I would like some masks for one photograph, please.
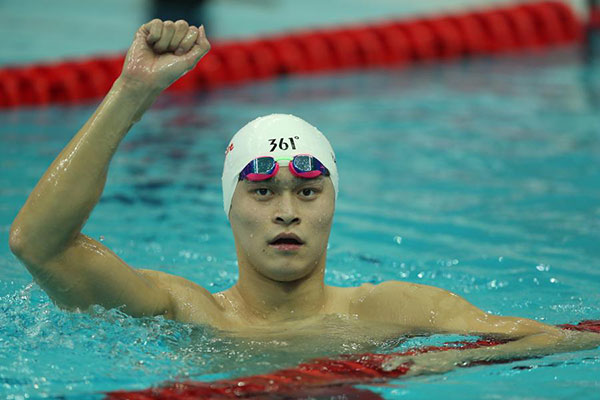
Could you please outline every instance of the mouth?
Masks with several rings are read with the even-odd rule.
[[[274,239],[269,242],[269,245],[274,248],[281,251],[294,251],[299,249],[305,244],[297,235],[289,233],[283,233],[278,235]]]

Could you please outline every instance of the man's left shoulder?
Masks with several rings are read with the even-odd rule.
[[[444,310],[452,310],[456,304],[458,296],[444,289],[426,285],[409,282],[395,281],[386,281],[375,285],[371,284],[365,284],[356,289],[355,295],[350,304],[350,312],[361,319],[395,323],[403,326],[409,330],[429,331],[436,322],[432,320],[432,316],[436,316]]]
[[[392,295],[397,296],[405,296],[409,297],[414,296],[432,295],[445,296],[451,296],[455,294],[444,289],[433,286],[403,281],[390,280],[375,284],[366,283],[356,288],[355,294],[359,296],[364,296],[375,297]]]
[[[416,283],[390,280],[375,284],[366,283],[355,289],[351,301],[351,307],[355,309],[367,309],[374,310],[394,304],[395,307],[414,307],[417,303],[420,308],[427,305],[434,306],[456,297],[455,294],[444,289],[432,286]]]

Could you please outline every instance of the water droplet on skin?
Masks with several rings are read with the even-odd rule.
[[[431,311],[430,314],[429,321],[432,325],[433,324],[435,323],[436,315],[437,315],[435,311]]]

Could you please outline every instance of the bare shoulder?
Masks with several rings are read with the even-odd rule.
[[[364,284],[357,288],[351,302],[351,313],[355,314],[364,319],[398,323],[407,327],[420,327],[431,324],[430,318],[432,314],[453,301],[456,295],[446,290],[431,286],[399,281],[388,281],[377,284]]]
[[[407,300],[412,299],[417,299],[422,300],[423,296],[440,298],[447,297],[455,297],[455,294],[444,289],[432,286],[407,282],[393,281],[387,281],[377,284],[366,283],[356,288],[354,301],[377,300],[384,300],[391,296],[396,300],[400,298]]]
[[[377,285],[365,284],[357,289],[351,305],[352,313],[358,315],[360,319],[396,324],[407,332],[428,333],[488,334],[518,337],[541,332],[555,332],[556,328],[535,321],[522,318],[498,316],[486,313],[460,296],[450,291],[438,287],[399,281],[387,281]]]
[[[165,290],[170,296],[173,315],[166,316],[179,322],[199,323],[206,323],[215,326],[220,326],[223,318],[221,308],[209,291],[201,286],[189,280],[182,277],[155,270],[137,269],[138,273],[151,280],[159,287]]]

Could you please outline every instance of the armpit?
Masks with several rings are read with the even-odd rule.
[[[218,327],[224,323],[223,311],[210,292],[201,286],[187,279],[177,276],[158,271],[148,270],[138,270],[139,273],[151,280],[158,286],[164,289],[169,293],[171,301],[172,314],[165,317],[181,322],[190,323],[207,324]]]

